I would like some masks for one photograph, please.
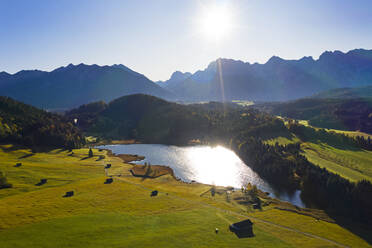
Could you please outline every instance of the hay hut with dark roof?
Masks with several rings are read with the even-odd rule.
[[[234,232],[239,238],[249,237],[253,237],[254,236],[253,231],[253,223],[248,219],[246,220],[232,224],[229,227],[230,231]]]

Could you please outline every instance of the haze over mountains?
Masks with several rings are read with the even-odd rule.
[[[251,63],[228,59],[219,59],[210,63],[206,69],[191,73],[174,72],[169,80],[155,83],[144,76],[122,65],[103,66],[79,64],[61,67],[50,72],[35,70],[21,71],[14,74],[0,72],[0,95],[9,96],[20,101],[45,109],[70,108],[96,101],[102,100],[108,102],[121,96],[139,93],[152,95],[169,100],[198,101],[248,100],[259,101],[285,101],[313,95],[326,90],[349,87],[350,88],[372,85],[372,50],[357,49],[344,53],[339,51],[325,52],[316,61],[311,57],[304,57],[298,60],[287,60],[274,56],[264,64]]]
[[[102,100],[108,102],[121,96],[139,93],[149,94],[163,98],[172,99],[172,94],[158,86],[143,75],[133,71],[123,65],[102,66],[81,64],[77,65],[71,64],[65,67],[61,67],[50,72],[40,71],[37,70],[21,71],[12,75],[4,72],[0,73],[0,95],[5,95],[29,104],[46,109],[54,108],[70,108],[78,106],[85,103]]]
[[[176,79],[173,74],[171,79],[162,84],[158,83],[178,96],[186,100],[230,100],[243,100],[280,101],[294,99],[312,95],[321,91],[328,90],[333,88],[367,86],[366,85],[372,84],[372,50],[357,49],[344,53],[339,51],[331,52],[324,52],[317,61],[310,57],[304,57],[298,60],[287,60],[274,56],[268,60],[266,64],[251,63],[227,59],[219,59],[211,63],[205,70],[197,72],[189,76],[184,80],[176,80],[182,78],[178,74]]]

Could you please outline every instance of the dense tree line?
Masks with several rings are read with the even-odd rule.
[[[355,136],[355,141],[359,147],[360,147],[367,150],[372,151],[372,139],[370,137],[366,138],[363,136],[357,136],[356,138]]]
[[[85,140],[80,131],[70,122],[65,118],[55,114],[50,113],[22,103],[7,97],[0,97],[0,142],[4,143],[6,142],[23,144],[30,147],[39,146],[72,148],[77,148],[84,144]]]
[[[126,96],[113,101],[106,105],[95,103],[92,106],[86,105],[71,111],[65,115],[71,120],[77,117],[79,125],[83,122],[82,129],[89,134],[98,136],[104,139],[136,139],[145,143],[186,144],[193,139],[198,139],[212,143],[219,141],[223,142],[230,139],[234,136],[239,135],[270,138],[271,134],[285,133],[289,133],[283,122],[269,115],[253,109],[247,109],[234,104],[225,104],[214,102],[203,104],[184,105],[165,101],[156,97],[138,94],[136,95]]]
[[[288,187],[302,190],[302,199],[310,205],[326,210],[330,214],[334,216],[342,216],[370,224],[372,224],[372,186],[371,182],[364,180],[355,183],[347,180],[338,175],[310,163],[300,152],[300,144],[291,144],[284,146],[279,145],[271,146],[251,137],[243,143],[236,142],[234,149],[246,163],[261,176],[271,183]]]
[[[87,104],[82,105],[79,107],[75,109],[73,109],[69,111],[65,114],[68,118],[70,122],[74,122],[75,118],[77,121],[77,126],[83,130],[91,126],[93,121],[97,118],[98,114],[99,114],[107,108],[107,104],[102,101],[98,101],[100,102],[95,102]]]

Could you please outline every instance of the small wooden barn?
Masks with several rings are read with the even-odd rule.
[[[35,184],[35,186],[40,186],[46,183],[47,183],[47,179],[41,179],[39,183]]]
[[[72,197],[74,195],[74,191],[70,191],[66,192],[66,194],[62,197]]]
[[[151,197],[156,196],[158,195],[158,191],[157,190],[153,190],[155,191],[152,191],[150,195]]]
[[[253,237],[254,236],[253,231],[253,223],[248,219],[246,220],[232,224],[229,227],[230,231],[235,233],[239,238],[249,237]]]

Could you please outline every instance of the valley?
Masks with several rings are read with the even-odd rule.
[[[129,171],[131,165],[122,162],[120,158],[109,156],[105,150],[93,149],[94,157],[86,159],[88,149],[72,150],[74,156],[69,156],[71,152],[58,149],[43,153],[37,153],[32,156],[19,159],[32,152],[28,149],[2,144],[0,154],[2,161],[7,161],[4,166],[9,181],[15,184],[13,188],[0,191],[0,204],[1,220],[0,240],[4,247],[21,247],[38,246],[42,247],[50,241],[59,246],[80,247],[82,243],[86,247],[100,247],[118,244],[131,246],[146,247],[150,245],[163,245],[170,240],[164,238],[171,236],[174,244],[181,247],[192,245],[213,244],[219,248],[228,244],[253,246],[276,247],[301,246],[306,247],[322,246],[351,247],[368,247],[367,243],[346,229],[334,224],[302,215],[269,207],[263,211],[255,211],[240,207],[233,202],[227,202],[225,197],[200,197],[210,186],[196,183],[190,184],[175,180],[170,176],[163,176],[156,179],[143,180],[132,176]],[[255,223],[254,231],[255,239],[239,239],[227,229],[229,223],[250,217]],[[107,163],[112,164],[108,175],[114,179],[112,184],[103,184],[106,178],[103,167]],[[67,198],[61,197],[69,190],[74,190],[75,196]],[[48,178],[48,182],[42,186],[34,186],[42,178]],[[159,190],[159,196],[150,199],[151,190]],[[22,166],[18,168],[13,165],[22,160]],[[221,230],[218,234],[213,233],[216,226]],[[100,156],[105,156],[104,160],[97,161]],[[184,223],[180,227],[179,222]]]
[[[143,0],[68,0],[60,1],[32,0],[0,0],[0,248],[169,248],[250,247],[277,248],[372,248],[372,46],[372,1],[362,0],[260,1],[212,0]]]
[[[8,98],[3,98],[3,126],[14,126],[11,132],[3,133],[3,141],[14,141],[2,144],[2,176],[11,187],[1,189],[0,194],[4,220],[2,230],[4,237],[15,237],[4,243],[21,247],[41,240],[25,240],[9,235],[6,230],[20,230],[20,234],[50,226],[73,225],[75,219],[81,226],[67,235],[77,236],[79,232],[90,233],[83,225],[106,218],[127,220],[126,228],[130,228],[132,220],[146,230],[146,223],[161,219],[187,218],[190,222],[184,231],[201,230],[189,214],[203,215],[203,210],[211,208],[218,219],[207,221],[216,224],[221,231],[234,221],[251,218],[266,238],[243,241],[249,243],[262,242],[275,237],[281,240],[272,241],[270,245],[278,245],[285,240],[284,246],[308,243],[310,247],[323,245],[309,242],[308,238],[342,247],[355,246],[368,246],[370,226],[369,195],[371,190],[369,163],[371,155],[369,141],[354,135],[347,136],[341,131],[335,132],[309,126],[307,122],[275,117],[250,106],[213,102],[201,104],[182,105],[151,96],[139,94],[119,98],[107,104],[101,102],[84,105],[61,116],[44,112]],[[175,145],[172,149],[188,152],[193,160],[198,153],[201,160],[193,165],[193,176],[184,176],[191,171],[180,172],[183,165],[176,165],[184,156],[168,149],[151,152],[163,156],[165,160],[158,160],[145,152],[152,144]],[[37,139],[41,135],[65,144],[65,148],[46,146]],[[171,223],[156,224],[177,238],[182,232],[174,227]],[[56,122],[29,123],[25,121],[26,112],[30,117],[43,116]],[[236,242],[234,234],[229,231],[223,234],[225,241],[218,241],[221,246],[225,242]],[[143,158],[149,156],[146,167],[134,167],[130,164]],[[134,151],[117,152],[114,147],[143,147]],[[223,145],[237,155],[223,157]],[[298,238],[282,236],[282,232],[295,232]],[[107,146],[92,147],[111,143],[112,152],[103,149]],[[161,170],[162,165],[170,166],[172,173]],[[199,146],[187,148],[191,141],[198,141]],[[146,198],[163,200],[152,205]],[[328,227],[315,230],[320,221]],[[149,195],[155,189],[160,195],[153,198]],[[111,225],[106,224],[106,228],[120,227],[119,223]],[[297,224],[302,221],[307,223],[304,229]],[[85,140],[70,134],[75,132],[82,137],[86,136]],[[139,235],[128,230],[131,238]],[[215,148],[218,154],[209,154]],[[186,181],[175,180],[174,175]],[[56,128],[57,124],[68,129]],[[290,201],[299,206],[283,202]],[[199,145],[208,145],[216,148],[205,147]],[[177,160],[169,160],[173,155]],[[6,206],[16,205],[14,209]],[[103,239],[110,237],[103,234]]]

